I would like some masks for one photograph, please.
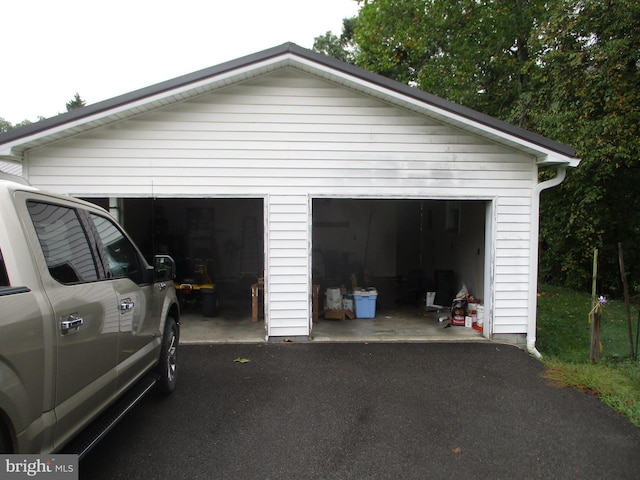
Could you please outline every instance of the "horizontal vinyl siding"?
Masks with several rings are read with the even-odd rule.
[[[19,163],[0,161],[0,171],[11,175],[22,176],[22,165]]]
[[[270,195],[268,199],[267,215],[268,241],[267,255],[268,303],[268,336],[309,336],[310,303],[309,298],[309,258],[308,197],[304,195]]]
[[[29,175],[31,182],[41,187],[81,196],[112,195],[120,189],[128,196],[148,195],[173,196],[177,194],[250,196],[260,194],[406,195],[409,188],[412,194],[437,198],[449,197],[453,188],[462,196],[493,196],[498,188],[510,195],[530,186],[531,159],[463,131],[347,90],[292,69],[288,69],[116,124],[29,153]]]
[[[536,280],[531,278],[531,260],[530,249],[531,227],[531,200],[530,196],[498,198],[495,232],[495,261],[494,284],[495,300],[493,326],[493,333],[498,334],[506,333],[513,334],[521,334],[526,333],[528,322],[536,319],[531,319],[528,302],[529,296],[529,282]],[[524,195],[529,191],[523,189]]]

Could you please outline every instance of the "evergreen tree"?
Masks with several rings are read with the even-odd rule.
[[[79,93],[76,93],[73,99],[66,103],[66,108],[67,112],[69,112],[75,109],[84,107],[86,104],[85,100],[84,100],[80,97]]]

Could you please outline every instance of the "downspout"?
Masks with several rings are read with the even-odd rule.
[[[529,311],[532,318],[528,323],[526,341],[527,351],[533,356],[538,359],[542,357],[541,353],[536,349],[537,307],[537,288],[539,244],[539,219],[540,195],[542,191],[559,185],[565,179],[566,173],[566,165],[559,165],[556,171],[556,176],[551,179],[537,184],[534,188],[532,194],[532,206],[531,245],[530,268],[532,280],[536,280],[536,282],[530,281],[529,302]]]

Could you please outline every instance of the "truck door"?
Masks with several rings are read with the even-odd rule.
[[[54,324],[51,330],[57,351],[57,359],[54,367],[55,377],[56,444],[66,441],[68,437],[112,399],[116,382],[116,365],[119,328],[119,307],[113,286],[99,276],[99,260],[95,257],[81,212],[72,205],[58,204],[32,198],[26,202],[40,247],[34,246],[35,257],[40,269],[44,288],[54,312]]]
[[[137,249],[112,220],[91,212],[90,217],[101,243],[100,248],[107,260],[110,281],[113,285],[118,301],[120,338],[117,359],[119,372],[118,387],[125,386],[138,377],[146,369],[158,361],[160,347],[162,310],[165,295],[160,286],[149,282],[149,276],[144,274],[148,266]]]

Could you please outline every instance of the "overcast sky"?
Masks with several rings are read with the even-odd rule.
[[[50,117],[66,111],[65,105],[77,93],[90,104],[291,41],[305,48],[312,48],[314,38],[328,32],[341,33],[343,18],[357,15],[358,5],[354,0],[114,0],[3,0],[0,5],[1,28],[3,44],[0,73],[0,116],[15,125],[23,120],[37,121],[38,116]]]

